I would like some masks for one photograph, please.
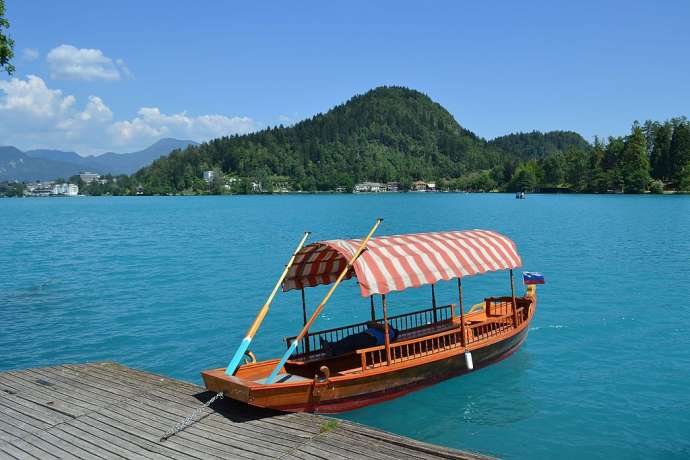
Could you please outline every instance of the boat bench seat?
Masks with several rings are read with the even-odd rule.
[[[306,378],[298,375],[284,373],[279,373],[276,379],[273,383],[279,383],[296,382],[310,380]],[[265,384],[267,379],[268,378],[263,378],[255,381],[257,383],[261,383]]]
[[[442,323],[430,324],[420,327],[408,330],[402,330],[392,343],[403,340],[406,340],[424,336],[433,333],[443,332],[458,326],[450,322],[444,322]]]
[[[400,341],[412,339],[449,330],[459,326],[449,321],[448,321],[429,324],[415,328],[401,331],[398,335],[395,340],[390,342],[393,343]],[[318,362],[346,356],[352,356],[356,355],[356,349],[341,355],[327,357],[323,351],[319,349],[312,352],[307,356],[300,357],[299,361],[306,364]]]

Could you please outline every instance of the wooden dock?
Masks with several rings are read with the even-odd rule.
[[[34,458],[43,459],[64,458],[97,459],[123,458],[146,459],[232,458],[237,459],[281,458],[318,459],[436,459],[484,459],[488,457],[424,443],[354,423],[311,414],[289,414],[249,407],[227,399],[219,399],[203,412],[199,421],[165,441],[159,441],[167,430],[213,396],[202,387],[130,368],[111,362],[0,372],[0,458]]]

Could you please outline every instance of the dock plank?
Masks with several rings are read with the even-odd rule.
[[[24,439],[23,441],[36,447],[48,453],[50,458],[56,458],[61,459],[65,458],[70,457],[70,453],[61,449],[55,445],[51,443],[47,442],[35,435],[29,437]]]
[[[45,432],[41,433],[37,433],[35,436],[45,442],[57,447],[66,452],[72,457],[84,460],[100,460],[100,457],[92,453],[87,449],[85,449],[79,445],[64,439],[64,437],[57,436],[50,432]]]
[[[170,428],[212,397],[212,393],[197,385],[134,369],[112,362],[84,364],[64,364],[59,366],[0,372],[0,459],[51,458],[73,458],[85,460],[99,460],[119,458],[166,460],[232,458],[254,460],[268,458],[331,460],[420,459],[452,459],[481,460],[489,457],[424,443],[340,419],[334,428],[323,432],[323,427],[334,419],[312,414],[291,414],[251,407],[228,399],[218,400],[205,410],[198,421],[162,443],[159,438]]]
[[[42,421],[54,424],[60,423],[73,418],[56,411],[35,403],[20,396],[0,393],[0,406],[6,407]]]
[[[24,451],[13,445],[9,443],[0,443],[0,454],[3,458],[14,459],[38,458],[25,451]]]

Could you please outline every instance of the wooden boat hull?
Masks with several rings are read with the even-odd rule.
[[[226,376],[223,368],[202,372],[206,387],[212,391],[222,391],[229,397],[257,406],[292,412],[307,412],[334,413],[347,411],[392,399],[444,380],[470,372],[462,348],[457,348],[431,356],[422,363],[416,360],[390,367],[385,366],[362,374],[339,375],[322,381],[306,379],[295,383],[259,384],[249,380],[252,373],[256,376],[264,375],[277,364],[277,360],[266,361],[242,367],[242,376]],[[482,343],[480,347],[470,348],[475,370],[504,359],[517,350],[527,337],[529,320],[510,335],[497,338],[491,343]]]
[[[364,394],[332,399],[324,399],[329,394],[345,393],[347,386],[338,391],[325,389],[318,404],[304,408],[299,405],[275,406],[275,409],[293,412],[304,412],[335,413],[348,411],[393,399],[442,381],[468,373],[497,362],[508,357],[520,347],[526,338],[527,334],[527,328],[520,333],[482,349],[472,351],[474,369],[470,371],[467,366],[463,352],[452,357],[423,365],[419,365],[395,372],[385,378],[373,376],[368,378],[363,378],[356,382],[357,387],[363,385],[370,389],[375,386],[385,388],[375,391],[370,391]]]

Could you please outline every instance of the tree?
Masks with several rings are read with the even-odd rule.
[[[608,187],[606,173],[603,171],[602,164],[605,153],[605,147],[602,141],[597,137],[595,137],[594,147],[591,152],[589,158],[586,181],[587,183],[585,191],[592,193],[605,193]]]
[[[647,155],[647,151],[646,140],[642,129],[639,124],[635,124],[630,135],[626,138],[623,150],[620,159],[620,172],[622,177],[624,193],[643,193],[646,189],[650,181],[649,169],[649,161]]]
[[[528,165],[524,164],[518,167],[515,171],[515,173],[508,186],[508,191],[515,192],[520,191],[531,192],[534,188],[536,186],[537,180],[535,173]]]
[[[225,191],[225,177],[218,167],[213,170],[213,177],[209,184],[209,193],[215,195],[222,195]]]
[[[9,21],[5,17],[5,5],[4,0],[0,0],[0,69],[5,71],[10,75],[15,71],[15,67],[11,63],[11,61],[14,56],[14,40],[4,31],[10,27]]]
[[[565,175],[564,170],[564,165],[565,159],[561,153],[554,153],[543,160],[544,182],[547,185],[558,186],[564,182]]]
[[[4,182],[6,183],[0,183],[0,197],[22,197],[25,189],[24,184],[16,182],[8,182],[10,183]]]
[[[575,148],[571,147],[566,154],[565,159],[566,168],[565,169],[565,176],[566,180],[570,185],[572,189],[579,192],[585,190],[587,187],[587,169],[589,160],[589,156],[588,152]]]
[[[653,180],[650,184],[649,188],[651,193],[654,194],[662,194],[664,190],[664,184],[662,181],[658,180]]]
[[[651,126],[651,135],[652,143],[650,157],[650,162],[652,170],[652,175],[655,179],[668,180],[672,171],[672,167],[670,153],[670,148],[673,131],[673,126],[669,121],[662,123],[653,123]]]
[[[677,125],[674,130],[670,145],[669,154],[669,161],[671,165],[674,185],[680,189],[685,189],[686,185],[690,180],[690,148],[690,122],[684,122]]]
[[[678,172],[677,177],[677,190],[684,191],[690,191],[690,163],[688,163]]]

